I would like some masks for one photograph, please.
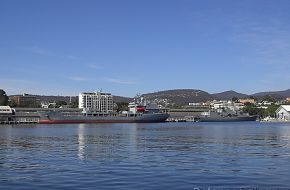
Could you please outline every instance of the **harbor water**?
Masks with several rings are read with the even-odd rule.
[[[78,124],[44,125],[35,124],[27,125],[0,125],[0,189],[119,189],[229,189],[263,189],[290,188],[290,123],[282,123],[236,122],[230,123],[187,123],[117,124]]]

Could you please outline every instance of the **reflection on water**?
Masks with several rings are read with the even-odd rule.
[[[85,136],[84,134],[85,126],[84,124],[80,124],[78,128],[78,156],[80,160],[83,160],[84,158],[85,140]]]
[[[46,125],[0,126],[0,189],[74,189],[87,188],[114,189],[176,189],[211,188],[254,188],[258,187],[265,188],[286,188],[290,186],[289,178],[290,162],[290,124],[284,123],[264,123],[247,122],[243,123],[170,123],[148,124],[112,124]]]
[[[89,127],[85,124],[79,124],[77,133],[78,147],[78,151],[77,155],[80,160],[84,160],[88,158],[95,159],[111,159],[115,157],[119,150],[128,151],[128,155],[132,155],[136,150],[136,140],[137,124],[130,124],[130,128],[126,125],[117,129],[114,133],[110,133],[111,128],[104,129],[105,126],[99,125],[100,128],[93,128]],[[117,155],[117,158],[119,158],[123,155]]]

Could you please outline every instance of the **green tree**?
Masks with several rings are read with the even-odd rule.
[[[48,108],[55,108],[56,107],[55,104],[50,104],[49,103]]]
[[[128,109],[128,105],[130,105],[126,102],[120,102],[116,103],[117,105],[117,112],[123,111],[127,111]]]
[[[6,96],[6,92],[2,89],[0,89],[0,106],[4,106],[8,105],[8,99],[9,99],[7,95]]]
[[[73,101],[69,104],[71,108],[78,108],[78,105],[79,103],[77,98],[75,101]]]
[[[9,103],[7,104],[11,107],[17,107],[17,105],[15,101],[16,100],[10,99]]]
[[[280,105],[277,105],[273,104],[269,106],[266,110],[267,116],[274,117],[275,117],[275,113],[277,109],[278,109]]]
[[[258,108],[253,104],[246,104],[244,108],[243,107],[243,112],[248,113],[250,114],[248,115],[257,115],[261,117],[265,117],[267,115],[266,110],[262,108]]]
[[[67,102],[65,101],[60,101],[56,102],[56,107],[60,107],[64,105],[67,105]]]

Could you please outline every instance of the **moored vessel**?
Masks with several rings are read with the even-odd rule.
[[[59,112],[40,112],[39,114],[40,118],[39,123],[42,124],[54,124],[75,123],[141,123],[160,122],[164,122],[169,116],[169,114],[165,113],[153,113],[131,114],[109,115],[77,115],[67,114]]]
[[[256,121],[258,117],[258,116],[255,115],[251,116],[246,114],[240,113],[219,112],[214,111],[210,111],[206,114],[204,114],[200,116],[195,118],[195,121],[200,122],[231,122],[248,121]]]
[[[169,115],[165,109],[160,109],[157,105],[151,104],[141,97],[134,98],[134,102],[129,103],[129,111],[125,111],[121,113],[111,112],[110,113],[98,112],[95,110],[91,110],[85,109],[80,113],[68,113],[52,111],[48,112],[40,112],[38,113],[40,117],[39,124],[54,124],[77,123],[144,123],[161,122],[165,122]]]

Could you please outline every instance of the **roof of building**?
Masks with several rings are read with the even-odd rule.
[[[0,106],[0,109],[11,109],[11,107],[9,106]]]
[[[290,112],[290,105],[282,105],[280,106],[288,112]]]

